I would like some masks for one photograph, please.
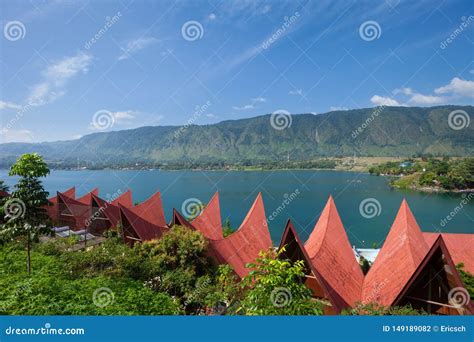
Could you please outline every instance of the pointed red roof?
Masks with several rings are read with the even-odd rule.
[[[462,263],[464,264],[464,270],[474,274],[474,252],[472,251],[474,244],[474,234],[470,234],[438,233],[424,232],[423,236],[428,245],[431,245],[436,238],[440,235],[442,236],[444,241],[455,264]]]
[[[98,196],[99,190],[98,188],[95,188],[88,193],[77,199],[77,201],[82,203],[86,205],[91,205],[92,197],[92,195],[94,195]]]
[[[255,261],[261,251],[265,251],[272,247],[272,241],[268,230],[263,201],[261,193],[259,193],[257,197],[239,229],[226,238],[213,241],[211,239],[211,245],[218,255],[219,262],[227,263],[231,265],[238,276],[241,277],[245,276],[250,270],[245,267],[246,264]]]
[[[167,226],[164,214],[160,193],[158,191],[148,199],[138,205],[128,208],[119,203],[120,212],[129,224],[131,229],[133,229],[142,241],[150,240],[161,237],[163,233],[167,230]]]
[[[44,207],[46,210],[49,216],[52,220],[56,220],[57,218],[58,211],[57,204],[57,196],[55,196],[48,199],[50,203],[50,205]],[[72,187],[67,190],[61,193],[68,197],[74,199],[76,194],[75,191],[75,187]]]
[[[223,239],[222,225],[220,209],[219,196],[218,192],[216,192],[207,205],[203,210],[198,217],[197,217],[191,222],[194,227],[198,230],[202,232],[205,237],[211,240],[216,240]]]
[[[111,202],[106,201],[102,199],[93,193],[91,194],[92,198],[95,202],[99,208],[110,222],[111,227],[116,227],[120,220],[120,213],[119,204],[120,204],[127,208],[131,207],[133,205],[132,200],[132,195],[130,190],[129,190]]]
[[[78,201],[63,194],[58,192],[57,195],[58,206],[62,203],[66,206],[66,212],[59,212],[58,217],[66,216],[71,218],[74,222],[75,225],[70,228],[84,228],[91,217],[91,207],[90,202],[88,205]]]
[[[362,293],[362,302],[366,303],[371,302],[376,302],[387,307],[391,305],[417,269],[429,251],[429,247],[425,240],[421,231],[406,201],[404,199],[399,210],[388,235],[373,264],[365,278]]]
[[[324,209],[311,234],[305,244],[305,248],[313,266],[326,281],[335,294],[331,294],[337,302],[333,304],[337,312],[345,307],[354,305],[359,300],[364,276],[359,265],[356,260],[352,249],[336,207],[331,195]]]

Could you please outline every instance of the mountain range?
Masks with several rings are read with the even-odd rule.
[[[91,166],[120,166],[137,164],[157,165],[171,163],[262,163],[283,160],[307,161],[323,157],[344,156],[409,156],[425,154],[455,156],[474,156],[474,124],[469,125],[470,117],[474,117],[474,106],[447,106],[431,107],[381,107],[330,112],[323,114],[297,114],[276,116],[270,114],[244,119],[223,121],[212,125],[150,126],[133,129],[89,134],[75,140],[37,143],[0,143],[0,165],[8,165],[24,152],[39,152],[48,162],[64,165],[82,163]],[[453,130],[453,110],[464,115],[464,126]]]

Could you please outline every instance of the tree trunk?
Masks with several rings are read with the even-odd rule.
[[[30,248],[31,250],[30,241],[30,233],[28,230],[27,235],[27,273],[30,274],[31,272],[31,261]]]

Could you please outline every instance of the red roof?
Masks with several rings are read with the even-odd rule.
[[[46,210],[49,216],[52,220],[56,220],[57,218],[58,213],[57,204],[57,196],[55,196],[48,199],[50,203],[50,205],[44,207]],[[70,198],[75,198],[75,187],[71,187],[71,188],[61,193]]]
[[[91,205],[92,201],[92,195],[94,195],[98,196],[99,190],[98,188],[94,188],[93,190],[88,193],[77,199],[77,201],[82,203],[86,205]]]
[[[120,220],[120,213],[119,204],[120,204],[127,208],[131,207],[133,205],[132,200],[132,195],[130,190],[129,190],[111,202],[107,202],[94,194],[92,194],[93,201],[94,200],[100,209],[101,207],[106,218],[110,221],[111,227],[116,227]]]
[[[360,298],[363,280],[364,277],[360,267],[355,258],[354,254],[332,197],[330,196],[324,209],[311,234],[305,244],[305,248],[313,266],[326,281],[334,293],[331,294],[335,300],[334,307],[338,311],[345,307],[354,305]]]
[[[263,201],[261,193],[259,193],[257,197],[239,229],[226,238],[218,240],[210,241],[212,247],[218,255],[219,262],[227,263],[231,265],[238,276],[241,277],[245,276],[249,271],[245,266],[248,263],[254,262],[261,251],[265,251],[272,247],[272,241],[268,230]]]
[[[136,206],[128,208],[119,203],[120,211],[130,225],[130,228],[134,230],[138,237],[143,241],[159,238],[166,231],[167,227],[162,205],[161,196],[159,192],[157,192],[145,201]]]
[[[66,212],[60,212],[58,217],[65,216],[70,216],[75,222],[75,227],[71,228],[83,228],[86,226],[86,222],[91,218],[91,204],[87,205],[75,199],[69,197],[63,194],[58,192],[57,195],[58,204],[63,203],[66,207]]]
[[[223,239],[222,225],[220,209],[219,196],[218,192],[216,192],[202,212],[191,222],[194,227],[198,230],[202,232],[205,237],[211,240],[216,240]]]
[[[11,195],[7,192],[6,191],[0,190],[0,198],[7,197]]]
[[[474,242],[474,234],[465,234],[443,233],[436,233],[424,232],[423,236],[428,245],[431,245],[436,238],[441,235],[453,260],[455,264],[464,263],[464,270],[474,274],[474,254],[473,250]]]
[[[420,229],[406,201],[404,199],[399,210],[388,235],[379,253],[365,278],[362,293],[362,302],[376,302],[385,306],[391,306],[395,300],[417,269],[427,254],[430,248],[426,242]]]

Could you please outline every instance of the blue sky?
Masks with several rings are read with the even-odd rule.
[[[323,113],[331,110],[371,107],[382,104],[390,105],[429,106],[441,104],[473,104],[474,90],[474,2],[470,1],[264,1],[80,1],[2,1],[0,15],[3,34],[0,41],[0,83],[1,142],[22,141],[47,141],[71,139],[95,132],[125,129],[148,125],[210,124],[224,120],[250,117],[281,110],[297,113]]]

